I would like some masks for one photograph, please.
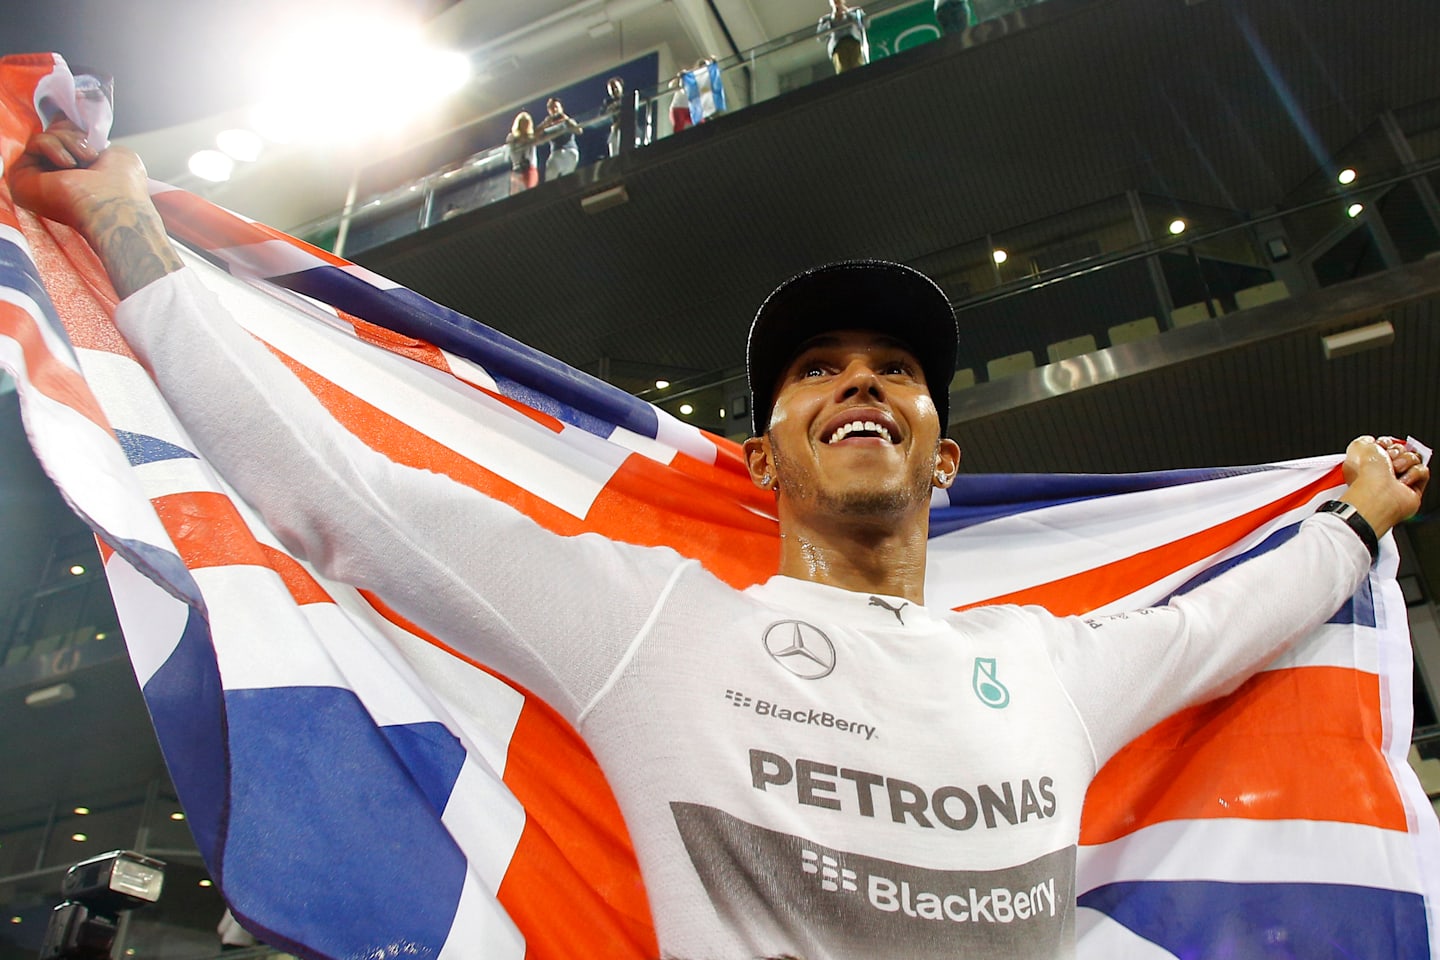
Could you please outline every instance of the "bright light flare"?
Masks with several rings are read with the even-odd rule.
[[[222,131],[215,138],[216,146],[223,152],[235,160],[243,162],[253,162],[259,158],[264,148],[263,140],[258,134],[250,130],[235,128]]]
[[[271,35],[277,37],[257,61],[257,85],[269,116],[255,128],[269,138],[264,127],[307,139],[343,144],[360,142],[382,132],[398,133],[413,119],[427,112],[470,80],[472,64],[466,55],[433,47],[425,42],[417,25],[377,15],[366,15],[347,9],[322,18],[300,19]]]
[[[1171,235],[1177,236],[1184,232],[1188,226],[1187,221],[1182,218],[1174,218],[1168,225],[1168,230]]]
[[[187,166],[191,173],[202,179],[213,182],[223,182],[228,180],[233,173],[235,162],[232,158],[217,150],[208,149],[195,152],[190,158]]]
[[[272,143],[283,144],[290,143],[299,133],[297,126],[303,119],[299,111],[278,105],[272,102],[265,102],[255,105],[249,112],[250,126],[265,140]]]
[[[995,249],[992,253],[993,260],[997,265],[1005,263],[1008,259],[1008,252],[1002,249]]]
[[[1354,182],[1357,178],[1358,174],[1353,168],[1346,168],[1338,172],[1337,181],[1344,186]]]
[[[1352,203],[1347,209],[1347,215],[1351,218],[1356,218],[1364,209],[1363,204],[1356,202],[1358,203]]]

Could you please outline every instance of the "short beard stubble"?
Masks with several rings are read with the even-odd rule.
[[[872,520],[895,516],[913,508],[917,503],[928,504],[934,475],[934,462],[939,453],[938,439],[930,463],[916,462],[905,483],[874,489],[853,489],[837,492],[823,488],[814,492],[817,505],[826,512],[859,520]],[[796,496],[804,496],[811,493],[808,483],[794,475],[772,437],[771,454],[776,471],[778,486]]]

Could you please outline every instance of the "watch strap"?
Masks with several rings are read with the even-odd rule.
[[[1337,500],[1323,502],[1317,509],[1316,513],[1333,513],[1347,524],[1361,540],[1370,554],[1372,562],[1378,558],[1379,550],[1378,538],[1372,526],[1359,512],[1353,504]]]

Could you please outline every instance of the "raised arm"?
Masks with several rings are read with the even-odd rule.
[[[688,562],[671,551],[627,547],[596,536],[559,537],[517,512],[442,475],[397,465],[342,428],[288,369],[229,316],[223,303],[182,264],[148,198],[144,169],[133,154],[115,149],[96,157],[76,131],[66,129],[37,141],[23,168],[12,171],[17,198],[44,215],[73,225],[93,243],[125,299],[117,311],[116,322],[202,451],[261,514],[282,542],[330,577],[374,591],[407,617],[455,647],[532,688],[572,720],[585,709]]]

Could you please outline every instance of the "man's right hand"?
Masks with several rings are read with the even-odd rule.
[[[99,153],[88,144],[83,131],[63,119],[32,138],[25,153],[8,172],[13,194],[19,204],[44,217],[71,226],[82,234],[101,258],[121,299],[183,265],[164,232],[163,224],[148,195],[148,178],[139,157],[128,149],[116,146]]]

